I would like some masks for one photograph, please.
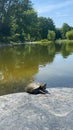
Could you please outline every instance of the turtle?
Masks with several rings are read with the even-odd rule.
[[[33,82],[29,84],[28,84],[25,91],[31,94],[41,94],[39,93],[43,94],[46,94],[47,92],[46,88],[46,84],[42,84]]]

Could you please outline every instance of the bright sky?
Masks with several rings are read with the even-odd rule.
[[[67,23],[71,26],[73,26],[73,0],[31,0],[31,1],[33,4],[34,9],[37,11],[39,17],[40,16],[48,17],[52,18],[56,26],[57,27],[61,27],[63,23]]]

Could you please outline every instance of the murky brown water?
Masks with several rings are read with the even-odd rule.
[[[47,87],[73,87],[73,46],[72,44],[68,44],[58,45],[60,44],[54,45],[56,44],[52,43],[51,44],[47,46],[35,45],[24,45],[9,47],[0,47],[0,95],[7,94],[15,92],[21,92],[25,91],[25,88],[30,81],[35,80],[36,82],[40,82],[47,83]]]

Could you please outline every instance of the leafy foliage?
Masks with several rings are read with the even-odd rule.
[[[69,31],[66,33],[66,35],[67,39],[72,40],[73,40],[73,30]]]
[[[60,28],[56,28],[56,32],[55,30],[56,34],[56,39],[62,39],[62,32]]]
[[[10,41],[19,42],[30,41],[41,40],[41,39],[43,40],[48,38],[48,40],[61,39],[65,39],[66,37],[66,32],[67,32],[73,29],[73,27],[70,27],[68,24],[64,23],[62,27],[63,28],[55,28],[55,26],[53,20],[51,18],[39,17],[38,18],[37,12],[33,9],[32,4],[30,0],[0,0],[0,42],[5,42],[5,43]],[[49,29],[52,32],[48,32]]]
[[[48,35],[47,36],[48,40],[54,41],[55,39],[55,32],[50,30],[48,30]]]
[[[53,19],[43,17],[39,17],[38,20],[39,27],[39,31],[41,35],[41,39],[46,39],[47,38],[48,30],[55,30],[55,26],[52,20]]]
[[[65,35],[66,37],[66,32],[70,31],[71,29],[71,27],[66,23],[64,23],[61,30],[62,30],[62,38],[65,39],[66,38]]]

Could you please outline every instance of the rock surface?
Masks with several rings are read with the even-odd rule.
[[[25,93],[26,92],[22,93],[11,94],[3,96],[0,96],[0,130],[73,130],[73,88],[61,88],[63,89],[57,88],[50,88],[49,90],[50,94],[43,95],[41,94],[37,95],[33,95]]]

